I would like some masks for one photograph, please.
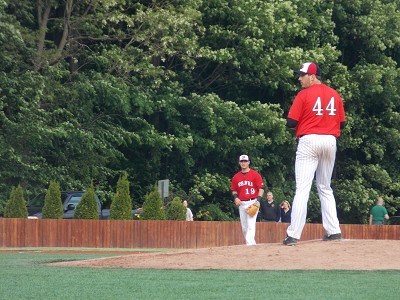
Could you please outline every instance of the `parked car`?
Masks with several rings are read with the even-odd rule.
[[[74,191],[70,192],[61,192],[61,198],[63,210],[63,219],[71,219],[74,217],[75,209],[84,194],[84,191]],[[42,209],[44,205],[45,193],[38,195],[27,203],[28,216],[31,218],[42,218]],[[99,219],[107,219],[109,215],[109,210],[103,210],[101,203],[97,195],[96,196],[96,200],[98,208]]]
[[[136,209],[135,209],[132,211],[133,215],[133,219],[135,220],[139,220],[141,217],[142,212],[143,212],[142,208],[138,208]]]
[[[73,219],[74,217],[75,209],[84,194],[84,191],[74,191],[70,192],[61,192],[61,198],[63,210],[63,219]],[[38,195],[34,198],[28,202],[27,206],[28,212],[28,218],[42,218],[42,209],[44,205],[45,195],[47,195],[43,193]],[[98,206],[99,219],[108,219],[110,215],[110,209],[102,208],[102,205],[98,196],[96,194],[97,208]],[[142,208],[132,210],[132,219],[139,220],[142,212]]]

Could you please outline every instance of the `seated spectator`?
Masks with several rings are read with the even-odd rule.
[[[273,198],[273,196],[272,192],[268,192],[267,195],[267,201],[263,200],[260,203],[260,209],[261,221],[264,222],[278,222],[280,218],[280,208]]]
[[[369,221],[369,224],[372,225],[383,225],[385,219],[388,220],[389,218],[388,213],[385,207],[384,206],[384,201],[382,197],[378,197],[377,199],[377,203],[376,204],[371,210]]]
[[[290,223],[291,221],[291,210],[290,203],[286,200],[282,202],[280,206],[281,208],[280,221],[283,223]]]

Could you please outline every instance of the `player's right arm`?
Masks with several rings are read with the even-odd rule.
[[[241,203],[240,199],[238,197],[237,185],[237,181],[235,177],[236,176],[234,176],[231,183],[232,198],[235,204],[235,205],[239,206]]]
[[[370,214],[369,223],[369,225],[372,225],[372,214]]]
[[[299,121],[290,118],[287,118],[286,122],[287,120],[286,126],[289,128],[295,128],[297,126],[298,122]]]
[[[289,110],[288,115],[286,121],[287,121],[286,126],[289,128],[293,128],[297,127],[298,123],[299,120],[302,114],[302,94],[304,93],[299,93],[294,99],[292,104]]]
[[[241,204],[241,200],[238,197],[238,192],[235,190],[233,190],[232,193],[232,198],[235,204],[235,205],[239,206]]]

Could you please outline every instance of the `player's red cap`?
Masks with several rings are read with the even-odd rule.
[[[321,76],[321,72],[319,66],[313,62],[306,62],[308,63],[303,63],[300,69],[301,70],[295,70],[294,72],[297,74],[303,75],[308,74],[312,75]]]

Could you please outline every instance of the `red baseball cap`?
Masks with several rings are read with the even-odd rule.
[[[307,74],[312,75],[321,76],[321,72],[319,66],[313,62],[306,62],[308,63],[303,63],[300,69],[301,70],[295,70],[294,72],[297,74],[303,75]]]

